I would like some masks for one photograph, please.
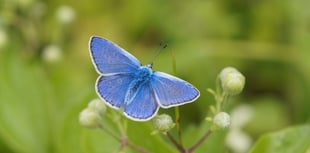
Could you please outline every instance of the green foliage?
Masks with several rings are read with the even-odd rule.
[[[6,140],[5,143],[15,152],[27,152],[32,153],[48,152],[53,134],[53,128],[55,125],[52,121],[53,101],[57,100],[52,95],[51,85],[45,80],[44,75],[39,67],[35,65],[30,66],[22,61],[16,56],[16,52],[12,51],[13,52],[6,52],[1,57],[0,79],[1,83],[0,101],[1,123],[0,134],[2,139]]]
[[[310,119],[310,65],[309,0],[259,1],[201,0],[185,1],[129,1],[99,0],[95,1],[29,0],[0,0],[0,152],[16,153],[96,153],[115,152],[120,146],[120,142],[107,133],[100,130],[85,129],[78,124],[78,117],[89,101],[97,97],[94,90],[94,85],[97,75],[89,58],[88,41],[91,35],[103,36],[115,42],[133,54],[146,65],[161,39],[168,42],[168,48],[160,54],[154,62],[154,69],[177,75],[195,85],[201,92],[201,97],[194,103],[180,107],[182,133],[184,146],[189,148],[210,126],[204,119],[209,112],[209,106],[214,103],[214,98],[204,89],[214,87],[217,75],[222,68],[228,66],[237,67],[247,80],[243,93],[225,106],[228,111],[238,105],[247,104],[253,108],[252,119],[240,129],[255,141],[259,138],[250,152],[262,152],[304,153],[309,145],[309,125],[295,126],[296,125],[308,123]],[[150,122],[142,123],[128,121],[127,129],[128,139],[133,143],[153,152],[166,152],[177,153],[178,151],[164,135],[149,135],[153,130]],[[214,153],[233,152],[231,148],[226,147],[226,134],[229,130],[215,131],[195,152],[200,153],[210,152]],[[58,9],[63,5],[71,7],[76,17],[69,23],[62,23],[57,16]],[[45,52],[49,46],[58,47],[61,57],[56,60],[46,59]],[[112,119],[105,115],[102,122],[117,135],[120,136],[119,130]],[[165,110],[161,109],[159,113],[175,114],[173,109]],[[124,152],[134,153],[138,152],[127,147]],[[171,50],[177,64],[171,64],[172,59]],[[108,109],[107,115],[115,110]],[[171,134],[177,137],[177,132]]]
[[[292,127],[276,132],[263,135],[256,143],[253,148],[252,147],[251,153],[305,153],[309,148],[310,150],[310,124],[305,125]]]

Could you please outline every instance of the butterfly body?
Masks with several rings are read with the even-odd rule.
[[[97,93],[107,104],[113,108],[118,109],[122,108],[124,110],[124,114],[129,118],[136,121],[146,121],[155,116],[159,108],[159,107],[168,108],[181,105],[192,102],[198,98],[200,93],[196,88],[187,82],[171,75],[161,72],[154,72],[151,68],[151,64],[143,66],[141,64],[136,58],[120,47],[110,41],[103,38],[94,36],[90,40],[90,52],[92,59],[97,71],[100,75],[97,80],[96,85],[96,89]]]
[[[134,78],[130,83],[127,92],[125,96],[125,100],[124,101],[125,106],[131,103],[133,99],[141,88],[141,87],[146,85],[148,86],[150,82],[152,75],[153,72],[152,71],[149,64],[145,66],[141,66],[134,74]]]

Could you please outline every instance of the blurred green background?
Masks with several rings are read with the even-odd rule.
[[[201,96],[196,102],[180,107],[185,146],[192,145],[207,128],[204,119],[208,113],[208,106],[215,103],[212,95],[206,92],[206,88],[214,88],[217,74],[226,66],[235,66],[246,78],[246,85],[242,94],[234,97],[226,109],[232,114],[233,120],[244,121],[240,126],[214,133],[197,151],[217,153],[228,152],[245,153],[262,134],[280,130],[297,125],[309,124],[310,118],[310,0],[212,0],[172,1],[155,0],[151,1],[99,0],[90,1],[82,0],[70,0],[66,1],[56,0],[43,1],[35,0],[0,0],[0,153],[107,153],[116,151],[119,146],[118,142],[105,133],[80,127],[78,123],[79,112],[86,107],[88,102],[97,97],[94,88],[95,81],[98,76],[89,58],[88,41],[92,35],[102,36],[120,45],[134,55],[145,65],[149,62],[162,40],[168,42],[168,47],[155,60],[153,69],[172,73],[172,51],[175,56],[177,67],[177,76],[190,82],[201,91]],[[129,121],[128,135],[131,140],[154,152],[178,152],[167,139],[149,134],[152,130],[150,122],[138,123]],[[174,115],[174,109],[164,110],[159,111]],[[103,123],[112,126],[111,120]],[[242,144],[230,144],[235,141]],[[129,149],[125,152],[135,152]]]

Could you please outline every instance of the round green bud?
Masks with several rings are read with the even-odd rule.
[[[221,129],[223,129],[229,126],[231,123],[230,115],[225,112],[218,112],[220,113],[216,114],[213,120],[213,124],[217,127]]]
[[[84,109],[80,114],[79,119],[80,126],[81,124],[83,127],[90,128],[97,128],[101,127],[101,117],[98,112],[95,111],[89,108]]]
[[[153,118],[153,121],[152,119],[154,129],[159,130],[157,131],[165,133],[167,132],[175,126],[175,124],[172,119],[171,116],[170,116],[166,114],[160,114],[162,115],[158,115]]]
[[[228,68],[224,68],[219,75],[221,82],[222,88],[225,93],[229,95],[234,95],[238,94],[243,90],[245,83],[245,78],[237,69],[230,67],[226,67]]]
[[[103,114],[106,110],[107,109],[105,104],[102,100],[98,99],[93,99],[93,100],[89,102],[88,107],[88,108],[93,110],[97,112],[101,115],[103,115]]]

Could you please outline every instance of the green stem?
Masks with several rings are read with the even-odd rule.
[[[218,75],[216,79],[216,91],[214,91],[218,94],[221,93],[221,81],[219,75]]]
[[[183,147],[182,134],[181,135],[180,119],[180,113],[178,105],[176,108],[175,106],[175,112],[176,122],[176,126],[178,134],[179,142],[182,147]],[[172,63],[172,70],[174,75],[177,75],[176,65],[176,61],[175,56],[173,51],[171,51]]]
[[[221,106],[223,99],[223,97],[221,93],[221,83],[220,78],[221,77],[217,76],[216,81],[216,89],[214,97],[215,97],[216,105],[216,113],[220,112],[221,110]]]
[[[127,145],[133,149],[141,153],[150,153],[150,152],[134,144],[129,141],[127,141]]]
[[[120,137],[119,137],[113,132],[109,129],[103,126],[100,126],[101,131],[105,132],[121,143],[121,145],[119,149],[118,148],[118,152],[122,151],[126,146],[128,146],[134,150],[135,150],[141,153],[150,153],[150,152],[133,143],[128,140],[127,136],[124,131],[124,130],[121,131],[122,135],[121,139]],[[119,123],[118,126],[121,126]]]
[[[228,103],[229,99],[230,96],[228,95],[224,92],[223,91],[222,98],[223,99],[222,102],[221,109],[224,109]]]
[[[171,51],[172,61],[172,70],[174,75],[178,74],[177,73],[176,66],[176,61],[175,56],[173,51]]]
[[[183,146],[182,136],[180,123],[181,121],[180,120],[180,116],[179,107],[177,107],[179,106],[175,107],[175,112],[176,120],[176,124],[178,136],[180,145]]]
[[[201,145],[206,139],[207,137],[208,139],[209,135],[213,132],[209,129],[195,144],[184,152],[187,153],[191,153]]]
[[[113,131],[101,125],[100,127],[101,131],[105,132],[111,136],[115,139],[119,141],[121,141],[121,137],[120,139],[114,132],[111,132]]]
[[[124,122],[123,124],[122,119],[122,118],[119,112],[116,112],[114,116],[114,121],[116,124],[118,129],[119,129],[121,136],[126,136],[127,134],[126,135],[126,131],[125,128],[126,130],[125,123],[124,125],[125,121]]]

